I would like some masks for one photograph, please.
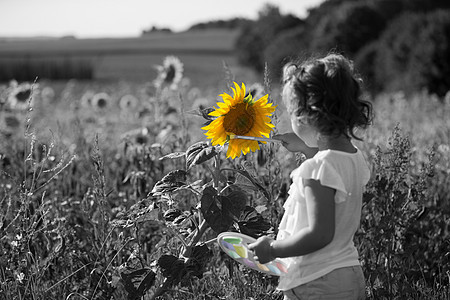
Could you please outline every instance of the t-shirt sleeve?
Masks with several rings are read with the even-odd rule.
[[[326,161],[320,160],[308,160],[301,165],[299,169],[299,175],[304,179],[311,179],[320,181],[321,185],[335,189],[336,193],[335,202],[338,203],[345,201],[347,193],[345,186],[340,174],[336,170],[333,166]]]

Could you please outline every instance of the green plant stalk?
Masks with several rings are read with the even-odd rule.
[[[183,251],[182,256],[186,258],[190,259],[191,253],[192,253],[192,249],[198,242],[207,229],[209,225],[204,218],[197,231],[197,232],[189,244],[189,246]]]
[[[91,264],[92,263],[87,263],[70,274],[57,282],[54,284],[44,292],[47,292],[67,279],[74,275],[78,272],[85,268],[87,266]]]
[[[124,248],[128,243],[128,242],[132,240],[127,240],[129,241],[125,241],[124,245],[117,251],[106,267],[96,285],[93,293],[92,294],[92,298],[94,297],[97,290],[101,281],[104,277],[106,272],[114,260]]]
[[[217,154],[214,158],[214,165],[215,169],[213,175],[214,175],[213,182],[213,187],[217,190],[219,186],[220,176],[221,169],[220,168],[220,160]]]

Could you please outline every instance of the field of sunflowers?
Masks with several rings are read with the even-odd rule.
[[[238,134],[270,138],[273,134],[289,132],[289,122],[280,99],[279,84],[270,82],[266,73],[260,81],[238,76],[224,66],[223,81],[208,87],[196,87],[185,74],[185,67],[178,57],[168,56],[162,60],[156,77],[144,83],[128,82],[84,82],[71,80],[64,82],[10,82],[0,88],[0,299],[283,299],[282,293],[276,291],[277,277],[252,270],[237,263],[221,250],[215,240],[221,232],[232,231],[256,237],[264,234],[275,235],[290,182],[289,173],[305,159],[301,154],[290,153],[277,143],[238,139],[226,135],[220,128],[230,128]],[[450,290],[450,94],[442,98],[425,93],[410,95],[399,93],[381,94],[372,98],[376,116],[373,126],[365,132],[365,142],[354,142],[363,152],[372,169],[372,176],[365,193],[361,228],[355,238],[366,279],[367,299],[449,299]],[[252,105],[252,113],[239,119],[221,117],[239,99],[238,107]]]

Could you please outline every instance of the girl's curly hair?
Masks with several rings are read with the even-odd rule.
[[[371,123],[373,116],[372,104],[362,98],[362,80],[354,71],[352,62],[340,54],[330,54],[320,59],[311,59],[299,64],[292,62],[286,64],[283,69],[283,99],[290,113],[294,113],[299,118],[306,119],[307,123],[316,127],[322,133],[328,135],[338,135],[342,134],[360,140],[362,139],[354,134],[356,128],[365,128]]]

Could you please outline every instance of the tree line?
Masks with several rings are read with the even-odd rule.
[[[261,73],[267,64],[271,80],[280,81],[281,66],[290,58],[304,58],[333,51],[341,53],[351,58],[367,83],[367,88],[373,92],[400,90],[411,92],[425,89],[429,92],[442,96],[450,90],[450,5],[450,1],[442,0],[326,0],[320,5],[309,10],[308,16],[302,19],[290,14],[282,14],[277,6],[267,4],[259,11],[257,20],[232,19],[230,25],[226,22],[213,22],[209,24],[201,24],[197,29],[211,26],[220,27],[239,28],[240,32],[235,45],[236,52],[239,62]]]

